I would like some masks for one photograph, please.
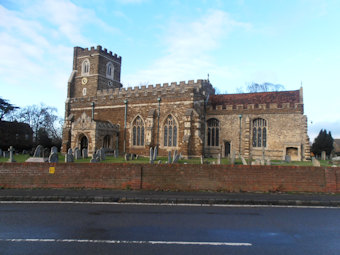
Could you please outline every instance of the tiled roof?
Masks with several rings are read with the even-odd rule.
[[[214,107],[217,105],[234,105],[234,106],[238,105],[242,105],[246,106],[249,104],[264,104],[277,103],[280,108],[282,103],[289,103],[293,105],[300,102],[300,93],[299,89],[294,91],[290,91],[268,92],[250,93],[234,94],[212,95],[209,98],[209,103]]]

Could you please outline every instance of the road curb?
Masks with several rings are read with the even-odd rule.
[[[340,207],[340,201],[332,201],[300,200],[272,200],[250,199],[238,199],[218,198],[214,199],[210,198],[180,198],[174,197],[170,198],[164,197],[133,197],[101,196],[0,196],[0,202],[13,201],[47,201],[54,202],[52,201],[69,202],[115,202],[125,204],[123,203],[157,204],[193,204],[198,205],[202,204],[207,205],[239,205],[284,206],[302,206],[325,207],[323,206],[332,207]]]

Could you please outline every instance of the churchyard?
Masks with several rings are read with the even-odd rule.
[[[150,158],[134,155],[132,160],[131,157],[133,155],[124,156],[120,156],[116,157],[113,155],[108,155],[103,158],[96,161],[102,163],[124,163],[145,164],[150,163]],[[219,159],[213,158],[203,158],[205,159],[197,158],[185,159],[179,157],[175,163],[182,164],[202,164],[202,159],[204,164],[219,164]],[[289,162],[282,160],[273,160],[269,162],[271,165],[292,166],[313,166],[313,161],[293,161]],[[13,156],[15,162],[22,163],[27,161],[30,162],[34,162],[29,154],[22,154],[14,153]],[[241,165],[245,163],[240,159],[236,158],[233,160],[230,158],[220,158],[220,164],[225,165],[231,165],[232,163],[236,165]],[[81,157],[73,157],[73,162],[78,163],[90,163],[93,158],[89,157],[85,158]],[[152,163],[155,164],[167,164],[169,157],[156,157]],[[9,162],[9,153],[2,153],[0,158],[0,162]],[[325,167],[329,167],[333,164],[328,160],[319,160],[320,166]],[[58,159],[58,163],[65,163],[65,155],[59,152],[57,155]],[[171,162],[173,159],[174,155],[171,155]],[[248,158],[244,160],[249,164]],[[252,160],[253,164],[255,163],[255,160]],[[44,158],[48,161],[48,157]]]

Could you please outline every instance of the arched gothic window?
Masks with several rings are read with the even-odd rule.
[[[108,62],[106,66],[106,77],[110,79],[113,79],[114,75],[114,67],[112,63],[110,62]]]
[[[142,119],[138,116],[139,117],[136,117],[133,123],[133,136],[132,143],[133,141],[133,146],[144,146],[144,124]]]
[[[213,119],[209,119],[207,123],[208,127],[207,140],[207,145],[210,146],[219,146],[219,120],[212,118]]]
[[[254,120],[253,121],[253,144],[252,142],[253,147],[266,147],[267,139],[267,122],[265,119],[259,118]]]
[[[164,129],[164,146],[169,147],[176,147],[177,145],[177,133],[178,131],[176,123],[172,115],[168,115],[168,116],[164,124],[163,131]]]
[[[82,64],[82,75],[88,75],[90,71],[90,63],[88,59],[87,59],[83,61]]]

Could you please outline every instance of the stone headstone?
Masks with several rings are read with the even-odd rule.
[[[51,153],[48,159],[49,164],[50,163],[57,163],[58,161],[58,153],[52,152]]]
[[[82,155],[83,159],[89,158],[88,157],[88,150],[85,148],[83,148],[82,151]]]
[[[266,164],[264,163],[266,163],[264,158],[261,158],[260,161],[260,163],[262,166]]]
[[[98,157],[95,151],[92,155],[90,162],[90,163],[94,163],[99,162],[97,161]]]
[[[233,151],[231,156],[231,160],[230,161],[231,165],[234,165],[235,163],[235,159],[236,155],[235,157],[235,151]]]
[[[287,163],[291,163],[291,156],[289,155],[285,155],[285,162]]]
[[[3,157],[8,158],[9,156],[9,151],[3,151]]]
[[[0,157],[2,157],[3,151],[2,153],[2,149],[0,149]]]
[[[271,165],[271,160],[270,159],[266,159],[266,165]]]
[[[202,154],[200,157],[200,164],[204,164],[204,158]]]
[[[65,161],[66,163],[73,162],[74,162],[74,157],[72,151],[71,147],[70,149],[69,147],[68,152],[69,153],[65,154]]]
[[[161,160],[160,161],[159,159],[158,164],[161,164]]]
[[[173,159],[173,163],[177,163],[180,157],[179,153],[178,155],[177,153],[176,155]]]
[[[51,154],[54,153],[58,153],[58,148],[56,146],[52,146],[54,147],[51,147]]]
[[[256,160],[252,162],[252,165],[261,165],[261,160],[260,159],[256,159]]]
[[[221,164],[221,153],[219,153],[218,156],[217,160],[217,164]]]
[[[43,153],[43,158],[48,158],[50,154],[50,149],[48,148],[44,148]]]
[[[154,157],[153,153],[153,149],[154,148],[150,147],[150,152],[149,159],[149,163],[152,164],[153,162],[153,157]]]
[[[171,151],[169,151],[168,154],[168,164],[172,163],[171,162]]]
[[[129,154],[126,153],[124,156],[125,161],[128,161],[129,159]]]
[[[319,161],[314,157],[312,157],[312,165],[316,167],[320,167],[321,166],[320,161]]]
[[[119,152],[117,148],[114,152],[114,156],[116,159],[119,155]]]
[[[321,160],[326,160],[326,151],[322,151],[321,154]]]
[[[156,161],[157,160],[158,152],[157,146],[155,146],[154,151],[153,160]]]
[[[10,146],[9,150],[8,148],[9,154],[9,158],[8,162],[12,162],[10,163],[15,162],[16,162],[14,158],[13,152],[15,151],[13,147],[14,146]]]
[[[246,161],[242,155],[241,156],[240,155],[241,159],[243,165],[248,165]]]
[[[76,160],[83,158],[81,157],[81,153],[78,147],[76,147],[75,149],[74,147],[74,152],[73,153],[75,161]]]
[[[33,157],[43,157],[43,153],[44,149],[42,145],[38,145],[35,150],[34,155],[33,153]]]
[[[100,161],[105,160],[106,156],[105,153],[105,149],[103,148],[99,148],[101,149],[97,150],[97,153],[96,153],[100,160]]]

